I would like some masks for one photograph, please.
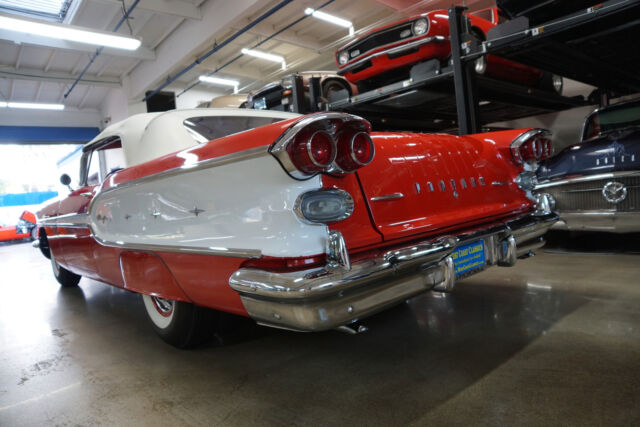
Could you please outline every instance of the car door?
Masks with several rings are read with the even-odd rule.
[[[121,150],[120,140],[116,137],[108,137],[84,148],[81,163],[79,186],[60,202],[58,213],[59,222],[57,235],[60,242],[62,257],[68,269],[80,275],[97,279],[101,279],[96,258],[99,245],[93,237],[89,222],[88,208],[97,190],[108,174],[107,152],[111,150]],[[63,220],[68,217],[68,221]]]

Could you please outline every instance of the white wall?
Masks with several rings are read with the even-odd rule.
[[[123,88],[110,90],[102,106],[100,114],[102,122],[104,126],[118,122],[133,115],[147,112],[146,103],[141,101],[141,99],[129,99],[127,91],[128,83],[125,79]],[[176,98],[176,109],[183,109],[195,108],[200,102],[208,101],[218,96],[232,93],[232,91],[210,87],[201,84],[199,87],[192,89]],[[184,86],[177,86],[172,85],[162,90],[167,91],[173,91],[177,95],[184,90]]]
[[[53,111],[16,109],[2,108],[0,116],[0,125],[9,126],[39,126],[82,127],[101,127],[101,113],[97,111],[85,111],[73,110]]]

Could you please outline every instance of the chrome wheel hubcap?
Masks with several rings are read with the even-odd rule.
[[[171,300],[158,297],[151,297],[158,312],[164,316],[169,316],[173,310],[173,306],[174,302]]]

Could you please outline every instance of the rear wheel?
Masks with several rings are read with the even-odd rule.
[[[143,294],[142,297],[147,314],[155,330],[165,342],[179,348],[187,348],[206,343],[212,339],[218,322],[218,313],[214,310],[198,307],[192,304]]]
[[[76,287],[81,279],[81,276],[71,272],[58,264],[52,252],[50,252],[50,259],[52,267],[53,272],[56,279],[62,287]]]
[[[31,231],[31,236],[30,236],[32,241],[35,241],[38,237],[38,231],[36,226],[34,226]]]

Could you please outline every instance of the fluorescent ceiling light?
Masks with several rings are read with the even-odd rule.
[[[64,110],[64,104],[56,104],[34,103],[12,102],[0,102],[0,107],[8,108],[27,109],[34,109],[57,110]]]
[[[240,51],[244,54],[271,61],[274,62],[278,62],[282,64],[282,69],[285,70],[286,68],[286,62],[282,56],[275,55],[260,51],[249,49],[243,49]]]
[[[311,8],[305,9],[305,14],[310,15],[316,18],[335,25],[350,29],[349,30],[349,34],[352,35],[354,34],[354,30],[352,22],[321,11],[315,10]]]
[[[226,86],[232,86],[234,89],[234,93],[237,93],[239,84],[239,82],[234,80],[220,78],[202,75],[198,77],[200,81],[208,83],[221,85]]]
[[[112,33],[92,31],[85,28],[53,23],[44,23],[33,20],[11,18],[5,15],[0,15],[0,29],[40,36],[102,46],[128,50],[136,50],[141,44],[140,40],[135,38],[116,35]]]

